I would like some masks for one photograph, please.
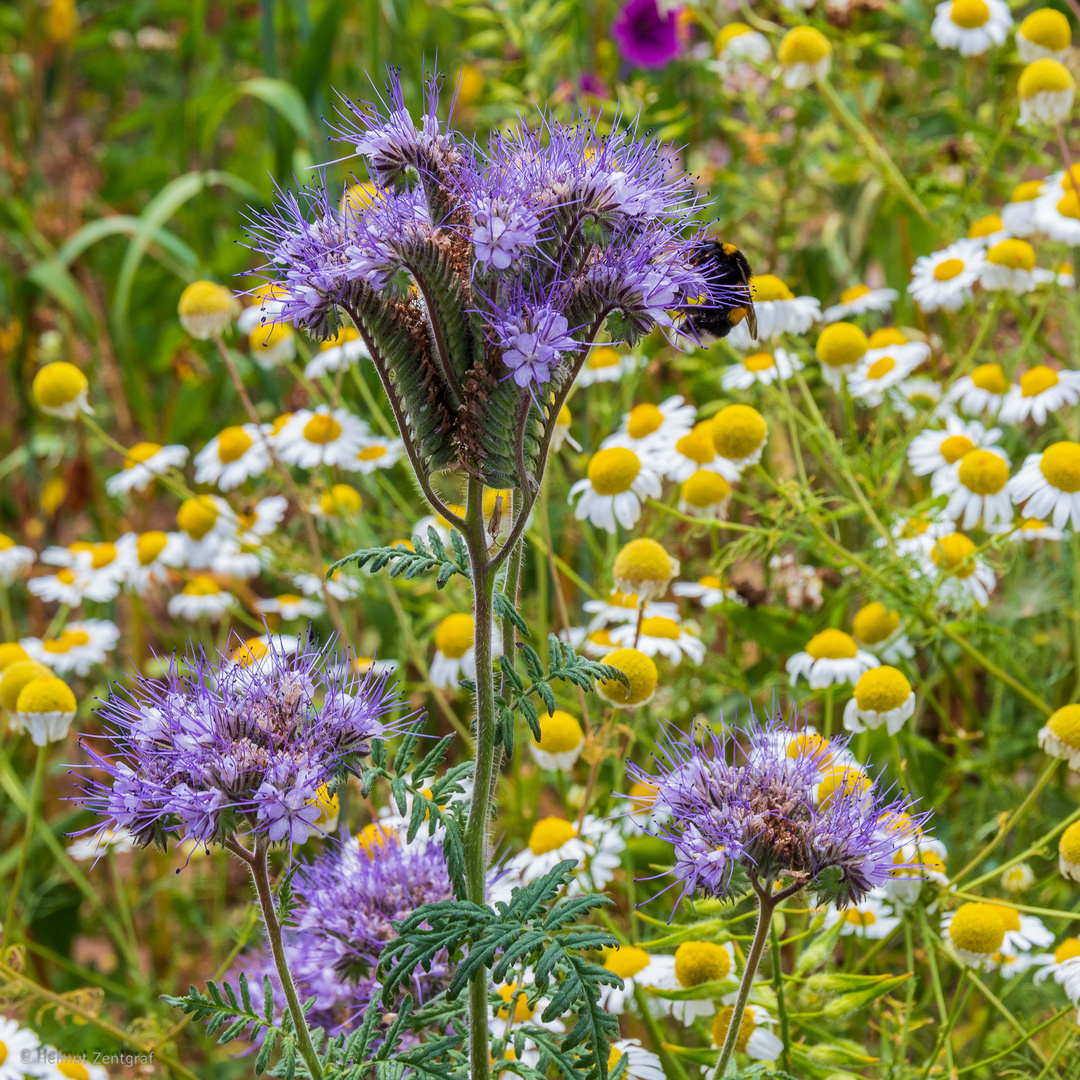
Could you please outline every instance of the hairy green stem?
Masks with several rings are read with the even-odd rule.
[[[7,906],[3,927],[0,933],[0,956],[8,941],[14,921],[15,909],[26,861],[39,807],[47,757],[48,745],[38,747],[35,769],[29,802],[23,840]]]
[[[788,1013],[783,988],[783,974],[781,944],[775,922],[770,919],[770,934],[772,954],[772,967],[773,983],[777,1001],[777,1010],[780,1028],[780,1035],[783,1046],[781,1061],[783,1068],[790,1072],[791,1066],[789,1049],[790,1039]]]

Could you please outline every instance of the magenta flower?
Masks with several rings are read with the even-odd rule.
[[[678,22],[676,10],[665,4],[663,10],[656,0],[631,0],[622,9],[612,27],[612,33],[623,56],[629,61],[642,67],[657,68],[665,66],[679,54],[681,45],[678,32]]]

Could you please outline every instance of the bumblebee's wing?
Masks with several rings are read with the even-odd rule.
[[[745,308],[747,325],[753,339],[757,340],[757,332],[758,328],[755,308],[753,304],[750,282],[752,271],[749,263],[744,254],[733,244],[724,242],[720,245],[723,252],[727,257],[727,264],[732,276],[737,284],[745,287],[747,296]]]

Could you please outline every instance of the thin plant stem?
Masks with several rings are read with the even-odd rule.
[[[11,641],[16,639],[17,633],[13,617],[8,586],[0,581],[0,626],[6,640]]]
[[[834,689],[831,685],[825,692],[823,712],[823,717],[822,734],[826,739],[831,738],[834,719]]]
[[[22,844],[7,906],[3,927],[0,933],[0,956],[6,946],[14,921],[15,910],[31,839],[34,832],[41,796],[47,758],[48,745],[37,747],[37,755]]]
[[[783,1046],[781,1061],[784,1069],[790,1071],[791,1067],[789,1048],[790,1040],[789,1022],[783,987],[783,973],[781,945],[776,925],[774,920],[770,920],[770,944],[772,952],[772,970],[773,984],[777,1001],[777,1011],[780,1028],[780,1036]]]

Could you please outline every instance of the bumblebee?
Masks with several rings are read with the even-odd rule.
[[[757,338],[757,320],[750,289],[751,268],[744,254],[731,243],[711,240],[700,244],[693,260],[694,264],[704,269],[711,284],[721,296],[726,292],[731,298],[729,302],[714,305],[703,302],[686,310],[686,331],[705,344],[726,337],[736,325],[745,320],[752,338]]]

